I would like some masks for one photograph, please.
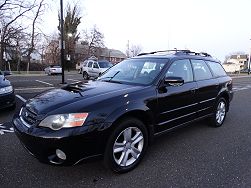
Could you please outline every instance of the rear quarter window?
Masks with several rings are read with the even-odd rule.
[[[218,77],[225,76],[227,75],[224,69],[221,64],[216,62],[206,61],[206,62],[212,71],[214,75],[214,76]]]
[[[195,79],[196,81],[209,79],[213,78],[213,77],[210,70],[205,61],[201,60],[199,60],[191,59],[191,62],[193,67]]]

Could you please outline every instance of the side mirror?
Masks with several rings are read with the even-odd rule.
[[[184,79],[181,77],[166,77],[164,81],[164,82],[166,85],[175,86],[180,86],[184,84]]]

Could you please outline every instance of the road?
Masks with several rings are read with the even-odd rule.
[[[3,187],[144,187],[228,187],[251,187],[251,128],[250,124],[251,120],[250,112],[251,100],[251,77],[233,79],[235,94],[226,120],[223,126],[219,128],[212,128],[206,125],[205,121],[195,123],[171,133],[156,138],[154,143],[150,146],[146,156],[140,165],[134,170],[126,174],[120,175],[115,174],[104,168],[101,160],[90,161],[73,166],[67,167],[61,167],[43,164],[28,154],[22,146],[12,130],[10,122],[15,111],[0,111],[0,138],[0,186]],[[30,76],[28,77],[12,76],[8,78],[12,81],[18,97],[16,111],[18,111],[24,101],[34,96],[44,90],[50,89],[54,87],[58,87],[61,80],[61,76]],[[81,75],[73,74],[66,75],[66,82],[82,81]]]

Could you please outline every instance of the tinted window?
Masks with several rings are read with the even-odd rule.
[[[102,68],[108,68],[112,67],[112,63],[104,61],[100,62],[98,62],[101,69]]]
[[[212,74],[211,74],[210,70],[207,65],[203,60],[191,60],[192,64],[194,70],[195,80],[203,80],[212,78]]]
[[[154,80],[159,74],[167,61],[167,59],[129,59],[121,62],[110,68],[106,73],[101,76],[98,80],[104,81],[115,82],[119,82],[128,84],[132,84],[147,85],[153,82]]]
[[[174,76],[175,77],[182,77],[184,80],[184,82],[189,82],[193,81],[193,74],[191,65],[189,60],[188,59],[184,59],[182,60],[178,60],[172,63],[172,64],[169,68],[166,74],[166,77]]]
[[[97,63],[96,62],[93,64],[93,68],[97,68],[98,69],[99,68]]]
[[[94,62],[89,62],[88,65],[88,67],[92,67],[92,63]]]
[[[209,66],[213,72],[213,74],[217,77],[222,76],[226,76],[226,73],[221,64],[219,63],[214,62],[206,61]]]

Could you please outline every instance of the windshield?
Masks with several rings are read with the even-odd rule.
[[[100,61],[102,62],[98,62],[100,68],[108,68],[112,67],[112,63],[104,61]]]
[[[105,73],[100,77],[99,76],[98,80],[110,82],[126,83],[130,84],[134,84],[147,85],[153,82],[154,80],[159,74],[167,61],[167,59],[127,59],[116,65],[112,67]]]

